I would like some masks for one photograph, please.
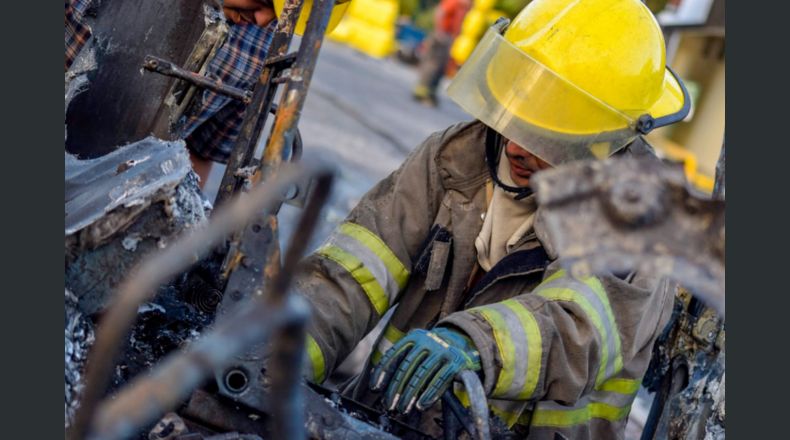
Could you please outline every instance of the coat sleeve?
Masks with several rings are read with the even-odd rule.
[[[645,370],[622,375],[623,369],[638,355],[646,368],[653,341],[671,309],[671,296],[653,280],[627,282],[613,276],[603,276],[575,279],[564,270],[556,270],[532,291],[501,302],[489,304],[449,315],[439,324],[456,326],[471,336],[482,356],[485,388],[489,396],[497,399],[530,401],[549,400],[573,406],[589,393],[608,390],[636,392]]]
[[[400,168],[374,186],[362,199],[319,249],[305,260],[296,279],[296,289],[310,301],[312,309],[307,341],[307,361],[305,378],[321,383],[398,300],[400,294],[409,281],[413,265],[433,222],[444,193],[440,175],[435,162],[436,152],[453,130],[452,126],[446,131],[433,134],[409,155]]]

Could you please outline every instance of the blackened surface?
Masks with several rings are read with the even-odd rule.
[[[162,118],[163,101],[173,79],[159,75],[141,75],[140,71],[145,54],[163,57],[180,65],[186,60],[204,28],[203,2],[190,0],[139,0],[135,1],[105,1],[97,8],[96,19],[91,23],[98,68],[89,75],[90,88],[73,99],[66,117],[69,135],[66,144],[66,150],[81,157],[95,157],[108,153],[118,146],[141,139],[153,133],[159,137],[167,138],[167,117]]]
[[[165,286],[160,289],[156,297],[150,302],[140,307],[137,320],[120,359],[116,367],[112,382],[111,391],[116,389],[137,375],[147,370],[169,353],[191,340],[198,338],[205,327],[213,321],[213,313],[205,313],[185,302],[177,286]]]

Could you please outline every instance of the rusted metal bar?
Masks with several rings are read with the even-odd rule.
[[[272,107],[277,85],[272,84],[271,79],[292,63],[294,56],[287,53],[302,6],[302,0],[286,0],[283,10],[279,16],[270,51],[258,83],[254,88],[252,101],[247,107],[238,138],[229,159],[215,202],[215,206],[220,206],[250,183],[250,175],[239,177],[253,165],[255,152],[261,132],[265,124],[268,113]],[[224,284],[225,298],[220,305],[220,312],[224,313],[232,302],[241,300],[247,295],[262,292],[263,277],[262,272],[267,262],[276,262],[269,267],[270,279],[276,274],[280,259],[277,232],[277,219],[273,216],[268,217],[261,214],[251,220],[251,227],[230,237],[222,266],[221,280]],[[224,390],[220,385],[221,393],[231,395]],[[248,405],[255,406],[253,402],[246,401]]]
[[[147,70],[167,76],[177,78],[199,87],[205,88],[215,92],[241,101],[248,105],[252,99],[252,92],[224,84],[220,79],[211,79],[205,76],[183,69],[171,62],[151,55],[147,55],[144,60],[143,67]]]
[[[238,170],[249,166],[254,156],[261,132],[266,122],[277,87],[271,84],[271,79],[290,63],[287,51],[291,42],[294,30],[302,8],[302,0],[286,0],[276,26],[270,50],[259,78],[258,84],[254,87],[252,99],[245,112],[239,135],[229,158],[220,186],[215,203],[218,207],[240,190],[243,180],[237,177]]]
[[[285,67],[289,67],[295,61],[296,57],[296,52],[292,53],[288,53],[283,55],[269,57],[265,60],[264,65],[268,67],[272,66]]]
[[[274,438],[291,439],[299,439],[304,437],[304,407],[301,383],[302,372],[300,366],[304,364],[305,322],[295,322],[291,325],[280,329],[275,336],[272,345],[269,371],[272,379],[272,400],[279,403],[272,407],[270,429]],[[307,245],[320,216],[320,212],[328,197],[332,183],[332,176],[326,175],[319,178],[297,226],[299,233],[295,234],[285,255],[282,269],[272,285],[266,297],[269,302],[276,304],[287,300],[294,295],[288,295],[288,288],[297,266],[305,252]]]
[[[324,0],[313,3],[305,32],[289,74],[290,80],[285,87],[261,163],[249,179],[251,184],[273,178],[288,153],[288,147],[294,145],[298,133],[297,124],[319,53],[321,42],[334,4],[333,0]],[[276,216],[271,214],[257,216],[251,224],[260,226],[256,229],[248,228],[231,238],[223,266],[223,271],[227,280],[225,288],[226,295],[220,307],[220,314],[229,309],[235,297],[242,298],[246,295],[259,294],[281,295],[282,290],[272,286],[280,274],[280,252],[277,236],[278,229]],[[253,375],[249,388],[241,394],[219,384],[220,393],[258,409],[263,406],[258,375]],[[293,362],[300,353],[290,355],[292,348],[304,342],[288,332],[283,332],[273,345],[270,359],[277,359],[280,354]],[[265,353],[260,349],[253,349],[238,361],[252,371],[263,359]],[[283,361],[282,371],[293,370],[293,365]],[[221,190],[233,190],[232,186],[225,185]],[[254,145],[249,145],[248,153],[254,150]],[[283,33],[279,36],[285,40],[287,34]],[[283,55],[275,50],[273,56]],[[298,252],[295,256],[301,257],[304,252]],[[293,32],[293,27],[287,27],[288,32]],[[284,62],[281,57],[277,62]],[[277,423],[284,423],[282,418]]]
[[[206,229],[187,235],[163,251],[144,261],[119,288],[115,299],[104,315],[97,331],[96,341],[88,357],[84,392],[81,397],[80,406],[69,434],[70,439],[80,439],[84,437],[97,403],[106,389],[115,359],[123,340],[136,316],[138,307],[155,293],[156,287],[197,261],[199,256],[215,246],[230,232],[246,224],[249,218],[261,211],[277,206],[283,192],[299,178],[316,173],[316,169],[294,165],[286,165],[272,182],[255,188],[246,195],[241,196],[213,215]]]
[[[277,167],[284,157],[284,148],[292,143],[295,136],[298,120],[302,110],[322,44],[324,35],[332,9],[334,5],[334,0],[318,0],[313,3],[308,20],[307,28],[299,46],[296,60],[290,69],[290,80],[285,87],[279,106],[278,114],[275,119],[273,128],[264,151],[261,166],[261,172],[257,177],[253,175],[253,183],[258,179],[265,179],[275,172]]]
[[[300,44],[296,60],[290,70],[290,82],[286,85],[278,106],[279,110],[274,122],[272,131],[264,151],[260,167],[250,180],[254,183],[270,178],[275,175],[284,158],[285,146],[293,144],[297,131],[297,125],[306,97],[322,44],[324,35],[335,0],[318,0],[313,3],[307,23],[307,28]],[[278,261],[269,258],[263,270],[264,284],[268,284],[273,279],[272,274],[276,274]],[[276,226],[276,221],[271,219],[267,224]]]

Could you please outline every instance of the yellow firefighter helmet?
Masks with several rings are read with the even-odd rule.
[[[659,24],[647,7],[638,0],[534,0],[509,23],[501,20],[487,32],[449,87],[448,95],[464,109],[504,136],[553,165],[577,159],[606,157],[624,147],[640,134],[644,134],[655,128],[682,120],[689,112],[688,93],[679,78],[666,65],[665,44]]]

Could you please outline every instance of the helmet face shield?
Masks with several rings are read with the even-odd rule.
[[[449,97],[469,113],[507,138],[552,165],[556,165],[575,160],[607,157],[630,143],[638,134],[635,130],[637,115],[629,116],[615,109],[564,79],[505,39],[493,26],[484,36],[473,53],[457,74],[447,91]]]

